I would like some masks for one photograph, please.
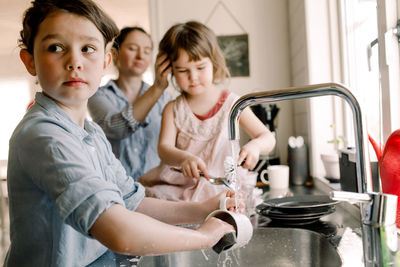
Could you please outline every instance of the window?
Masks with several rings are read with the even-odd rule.
[[[0,81],[0,120],[1,124],[0,139],[0,160],[4,160],[8,158],[8,143],[13,131],[26,112],[27,107],[30,101],[30,94],[29,83],[26,81],[8,81]]]
[[[350,88],[355,89],[355,94],[360,100],[366,119],[368,133],[380,142],[384,142],[390,134],[393,131],[400,127],[397,107],[400,99],[399,76],[398,68],[399,58],[397,38],[393,33],[392,28],[396,26],[397,20],[397,10],[398,0],[343,0],[339,3],[341,4],[340,13],[343,59],[344,78],[345,82]],[[351,136],[353,131],[351,126],[348,122],[345,128],[347,129],[346,133]],[[346,117],[351,116],[350,111],[346,111]]]

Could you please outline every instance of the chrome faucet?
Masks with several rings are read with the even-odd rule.
[[[230,140],[239,140],[239,125],[238,121],[241,113],[246,107],[257,104],[321,96],[332,95],[341,97],[348,103],[352,111],[355,131],[356,158],[357,188],[358,193],[342,192],[338,191],[332,193],[331,197],[348,201],[356,200],[360,204],[360,208],[364,257],[364,262],[365,266],[382,266],[384,261],[389,266],[394,260],[394,256],[397,251],[397,238],[395,220],[397,196],[379,193],[380,192],[372,192],[373,184],[367,144],[366,140],[368,140],[364,121],[358,101],[351,92],[347,88],[340,84],[334,83],[327,83],[325,84],[319,84],[253,93],[245,95],[238,99],[231,109],[228,124],[229,136]]]

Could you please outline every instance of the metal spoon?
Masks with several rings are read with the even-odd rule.
[[[224,185],[233,190],[235,190],[235,187],[233,183],[228,179],[224,177],[211,177],[207,180],[212,184],[217,185]],[[174,167],[171,167],[171,170],[181,173],[182,173],[182,170],[178,168]],[[204,174],[200,173],[200,177],[201,176],[205,178]]]

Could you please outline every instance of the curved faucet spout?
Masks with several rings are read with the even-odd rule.
[[[257,104],[275,102],[279,101],[313,97],[331,95],[338,96],[346,100],[346,101],[350,106],[353,113],[353,119],[355,126],[355,141],[357,154],[356,156],[357,180],[358,192],[363,193],[372,192],[372,178],[369,160],[367,142],[367,134],[359,103],[352,93],[343,85],[335,83],[326,83],[324,84],[319,84],[275,90],[253,93],[245,95],[237,100],[231,109],[228,124],[229,136],[230,140],[235,140],[239,139],[239,125],[238,121],[241,113],[246,107]]]

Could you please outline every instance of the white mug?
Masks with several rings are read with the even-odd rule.
[[[233,212],[226,209],[226,202],[228,197],[223,196],[220,200],[220,209],[212,212],[208,215],[206,219],[213,217],[220,219],[234,226],[236,233],[235,232],[236,238],[236,242],[233,246],[225,248],[224,251],[232,250],[243,246],[247,244],[251,240],[253,233],[253,226],[250,221],[248,217],[244,214]]]
[[[265,184],[268,184],[271,189],[285,189],[289,187],[289,166],[285,165],[270,165],[264,170],[260,173],[260,177],[261,181]],[[264,177],[266,173],[267,175],[268,173],[268,180]]]

